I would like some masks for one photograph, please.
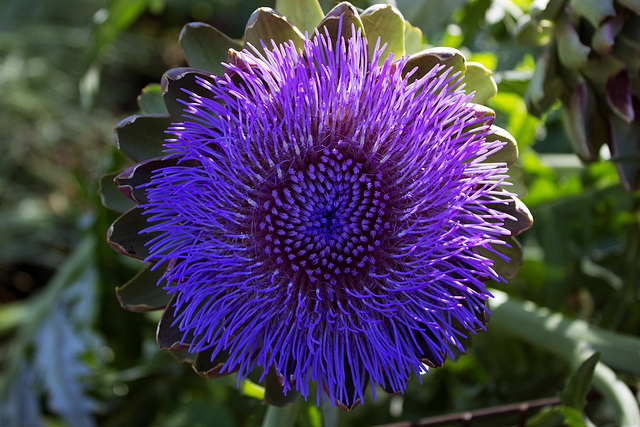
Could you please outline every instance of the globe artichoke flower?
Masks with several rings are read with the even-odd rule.
[[[188,24],[181,33],[181,44],[192,68],[169,70],[159,86],[147,87],[138,100],[143,113],[124,120],[115,129],[119,149],[137,163],[124,172],[102,179],[105,205],[125,210],[107,189],[111,179],[134,205],[112,224],[107,241],[118,252],[144,260],[148,267],[116,292],[123,307],[135,311],[165,309],[157,330],[158,346],[172,351],[203,377],[216,378],[234,372],[242,379],[259,366],[263,371],[266,403],[282,406],[313,393],[348,410],[363,400],[369,382],[391,393],[404,392],[411,373],[421,374],[431,367],[441,367],[454,348],[464,351],[461,339],[486,327],[488,321],[486,280],[514,276],[521,262],[521,249],[514,237],[532,226],[531,214],[515,196],[501,187],[517,155],[516,143],[507,132],[492,125],[495,112],[478,103],[495,94],[496,87],[486,68],[466,61],[459,51],[443,48],[421,49],[421,35],[391,6],[376,6],[359,13],[350,3],[341,3],[324,16],[315,0],[296,10],[296,2],[278,2],[278,6],[291,12],[289,19],[269,8],[259,8],[248,21],[242,46],[206,24]]]
[[[517,35],[522,41],[545,41],[546,47],[536,64],[535,72],[527,92],[527,105],[531,113],[540,116],[550,108],[557,99],[562,100],[566,129],[576,153],[584,162],[597,161],[602,145],[607,144],[616,164],[622,184],[629,191],[637,190],[640,185],[640,141],[638,137],[640,130],[640,60],[640,2],[625,0],[572,1],[562,0],[552,0],[545,2],[536,2],[529,15],[522,18]]]

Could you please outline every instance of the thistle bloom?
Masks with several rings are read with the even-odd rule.
[[[411,372],[421,374],[427,365],[439,367],[454,348],[464,351],[459,339],[484,327],[488,294],[481,280],[500,279],[486,253],[510,233],[503,224],[511,217],[497,209],[507,168],[506,164],[488,162],[487,157],[501,149],[504,142],[490,138],[489,121],[476,113],[473,94],[465,93],[460,74],[438,65],[419,79],[406,70],[407,57],[381,60],[382,48],[369,55],[366,38],[354,29],[351,37],[336,42],[320,32],[304,40],[304,51],[290,43],[237,52],[225,75],[198,79],[199,93],[184,91],[185,121],[171,125],[164,151],[174,163],[156,170],[147,184],[144,210],[152,237],[147,260],[165,269],[162,284],[174,296],[175,322],[191,352],[209,351],[211,358],[227,355],[221,372],[237,371],[241,379],[257,366],[276,369],[286,393],[296,389],[306,398],[315,384],[317,396],[350,405],[361,399],[369,381],[393,392],[404,392]]]

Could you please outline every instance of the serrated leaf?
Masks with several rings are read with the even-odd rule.
[[[246,26],[244,36],[244,47],[251,45],[261,51],[263,42],[267,49],[272,49],[272,42],[278,45],[292,41],[297,49],[304,49],[304,37],[297,28],[292,25],[284,16],[275,10],[267,7],[261,7],[254,12],[249,19]]]
[[[592,24],[594,28],[598,28],[601,22],[608,17],[612,17],[616,14],[613,4],[613,0],[570,0],[569,5],[573,12],[587,19]]]
[[[165,132],[171,124],[171,119],[166,115],[134,115],[123,120],[115,127],[114,138],[117,146],[119,150],[136,162],[140,162],[147,159],[161,157],[163,153],[163,144],[166,136]]]
[[[190,102],[190,96],[188,92],[211,98],[211,93],[199,83],[199,79],[212,82],[210,75],[199,70],[190,68],[177,68],[166,71],[162,77],[161,85],[163,100],[173,122],[184,122],[186,118],[184,111],[186,107],[185,103]]]
[[[242,45],[233,40],[217,29],[207,24],[199,22],[193,22],[185,25],[180,33],[179,42],[185,54],[185,56],[190,67],[207,71],[220,75],[224,73],[225,69],[222,63],[226,61],[228,54],[228,50],[231,48],[238,50],[242,50]]]
[[[180,330],[179,324],[176,320],[180,314],[181,310],[176,305],[178,294],[177,292],[172,295],[171,299],[162,315],[161,319],[157,327],[156,333],[156,337],[158,345],[161,349],[174,350],[182,348],[186,348],[191,344],[192,336],[191,332],[186,334]]]
[[[423,36],[422,32],[419,28],[412,25],[407,21],[405,20],[404,24],[405,28],[405,55],[412,55],[422,50],[422,44]]]
[[[275,9],[284,16],[304,34],[306,32],[311,37],[313,34],[315,28],[321,21],[324,15],[318,0],[276,0]]]
[[[149,255],[149,249],[144,245],[154,237],[158,235],[157,233],[141,233],[139,232],[148,227],[147,217],[142,214],[144,210],[134,207],[118,218],[110,227],[107,233],[107,243],[116,251],[125,255],[140,259],[146,259]]]
[[[98,192],[102,205],[119,213],[125,212],[135,206],[135,202],[125,196],[118,188],[114,182],[117,172],[104,175],[100,178]]]
[[[378,64],[382,65],[389,56],[390,52],[394,54],[395,60],[405,55],[405,21],[403,16],[396,8],[390,5],[374,5],[365,10],[360,16],[367,38],[369,57],[373,56],[378,38],[380,47],[387,43],[386,49],[381,54]]]
[[[497,152],[488,156],[486,162],[491,163],[506,163],[508,167],[512,166],[516,161],[519,153],[517,143],[514,137],[509,132],[502,128],[495,126],[490,127],[491,134],[487,135],[486,138],[487,142],[500,141],[505,142],[501,149]]]
[[[591,383],[597,363],[599,362],[600,357],[600,353],[595,353],[581,364],[579,368],[569,377],[567,384],[560,395],[564,406],[575,409],[581,412],[586,405],[587,401],[587,395],[591,387]]]
[[[283,391],[282,378],[278,376],[273,367],[272,367],[267,374],[264,381],[265,387],[265,393],[264,397],[265,403],[282,408],[293,404],[297,402],[301,396],[301,392],[294,390],[288,390],[286,396]]]
[[[453,48],[441,47],[437,47],[424,50],[410,56],[402,72],[404,77],[412,71],[413,73],[409,79],[409,83],[421,78],[428,74],[436,65],[442,65],[445,67],[440,69],[436,75],[443,73],[450,69],[449,76],[459,73],[457,78],[461,78],[466,69],[466,61],[461,52]]]
[[[326,15],[318,26],[318,32],[324,36],[328,34],[330,38],[334,43],[339,42],[344,38],[345,42],[360,30],[362,34],[366,37],[363,25],[358,13],[354,6],[347,2],[342,2],[337,5],[330,11]]]
[[[34,338],[35,352],[35,367],[46,390],[47,404],[51,411],[61,416],[70,427],[95,426],[92,413],[96,408],[96,402],[88,395],[83,378],[91,373],[91,367],[81,358],[87,351],[87,341],[86,330],[94,315],[83,309],[78,310],[77,304],[90,303],[86,298],[94,298],[97,272],[91,266],[65,291],[51,311],[46,321],[42,322]]]
[[[468,62],[466,68],[464,75],[463,83],[466,84],[465,91],[468,93],[475,91],[473,102],[478,104],[482,104],[497,94],[497,85],[494,79],[493,79],[491,71],[479,63],[473,62]]]
[[[500,238],[507,244],[495,244],[491,245],[492,249],[478,248],[475,250],[481,255],[492,260],[494,263],[492,267],[500,276],[507,278],[515,277],[517,274],[522,264],[522,248],[519,242],[512,236]],[[508,259],[503,259],[504,255]]]
[[[161,84],[154,83],[146,86],[137,98],[138,105],[143,114],[156,115],[167,115],[167,110],[162,98]]]
[[[171,297],[158,283],[165,272],[165,268],[159,267],[151,271],[151,266],[147,265],[142,271],[124,285],[116,288],[116,295],[121,307],[129,311],[136,312],[143,312],[157,310],[164,308],[170,301]]]

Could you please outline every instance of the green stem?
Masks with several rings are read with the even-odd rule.
[[[269,405],[268,405],[264,420],[263,419],[262,427],[294,427],[299,409],[299,403],[298,403],[281,408]]]
[[[491,289],[494,298],[491,302],[491,330],[499,329],[563,359],[574,367],[595,352],[601,352],[601,359],[594,372],[593,385],[615,409],[621,426],[640,426],[640,412],[637,401],[628,387],[617,378],[615,374],[607,365],[640,376],[640,368],[637,363],[640,353],[640,339],[593,327],[581,320],[571,320],[546,308],[540,308],[531,302],[520,302],[510,299],[507,294],[499,290]]]
[[[322,406],[322,427],[337,427],[339,419],[339,410],[337,406],[333,405],[329,402],[325,402]]]

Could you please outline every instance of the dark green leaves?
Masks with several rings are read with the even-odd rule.
[[[206,81],[212,81],[210,75],[196,69],[188,68],[177,68],[167,71],[162,77],[161,84],[162,96],[167,109],[173,122],[181,122],[185,121],[184,109],[190,100],[189,92],[202,95],[207,95],[207,90],[199,83],[199,79],[203,79]]]
[[[216,74],[222,74],[225,70],[221,63],[226,61],[228,54],[228,50],[231,48],[238,50],[242,49],[242,45],[227,36],[215,28],[207,24],[199,22],[186,24],[181,31],[179,41],[187,59],[189,66],[197,69],[201,69]]]
[[[156,310],[166,307],[171,298],[167,291],[158,283],[165,271],[161,266],[151,271],[151,266],[147,265],[144,269],[128,282],[124,285],[116,288],[116,294],[122,308],[135,312],[142,312]]]
[[[115,140],[119,150],[135,161],[138,162],[148,159],[162,156],[163,145],[165,137],[167,137],[165,132],[172,122],[168,115],[143,115],[141,116],[131,116],[121,121],[115,128]]]
[[[155,235],[152,233],[139,233],[144,229],[148,227],[147,218],[142,214],[142,210],[135,207],[118,218],[110,227],[107,234],[107,243],[116,251],[125,255],[140,259],[144,259],[149,256],[149,251],[145,244]]]

